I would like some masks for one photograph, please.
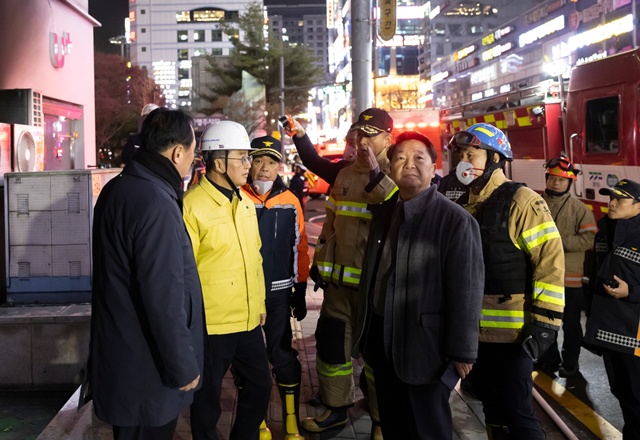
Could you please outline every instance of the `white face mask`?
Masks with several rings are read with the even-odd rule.
[[[456,168],[456,175],[458,179],[462,184],[467,185],[471,184],[475,179],[477,177],[481,175],[484,171],[477,168],[474,168],[472,164],[468,162],[460,161]],[[476,170],[481,172],[478,174],[476,174]]]
[[[266,193],[271,189],[273,185],[273,181],[265,181],[257,180],[252,182],[252,185],[255,192],[260,195],[264,195]]]

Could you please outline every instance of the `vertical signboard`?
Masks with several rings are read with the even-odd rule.
[[[380,12],[378,33],[380,38],[385,41],[391,40],[394,36],[396,32],[396,18],[397,0],[380,0]]]

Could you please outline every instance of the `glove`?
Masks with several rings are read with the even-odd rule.
[[[319,273],[318,268],[316,265],[312,265],[310,269],[309,277],[314,281],[314,292],[315,292],[320,288],[325,291],[328,285],[321,277]]]
[[[305,298],[306,294],[307,282],[301,283],[295,283],[293,291],[290,298],[290,305],[292,309],[292,316],[298,321],[302,321],[306,317],[307,313],[306,302]]]
[[[549,348],[555,340],[558,332],[536,324],[528,324],[523,327],[522,332],[524,339],[522,345],[523,349],[529,358],[530,358],[535,362],[537,362]]]

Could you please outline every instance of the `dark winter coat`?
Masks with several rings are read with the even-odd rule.
[[[184,224],[176,192],[169,183],[136,161],[132,162],[102,189],[94,211],[93,238],[93,275],[90,379],[96,416],[105,422],[120,426],[161,426],[176,418],[181,408],[192,401],[193,392],[182,392],[177,389],[189,384],[202,372],[204,333],[202,295],[191,243]]]
[[[479,323],[484,283],[484,267],[479,227],[475,219],[462,208],[449,200],[433,186],[403,204],[404,220],[399,227],[395,265],[395,276],[390,280],[387,292],[384,315],[384,349],[394,366],[399,378],[409,384],[425,384],[439,380],[449,360],[472,363],[477,357]],[[399,197],[397,193],[374,211],[360,292],[362,304],[368,304],[356,321],[355,335],[362,335],[366,315],[371,313],[371,299],[382,246]],[[359,347],[364,347],[364,340],[359,338]]]

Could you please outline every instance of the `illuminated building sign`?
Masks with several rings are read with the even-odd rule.
[[[494,43],[513,31],[515,29],[511,26],[507,26],[507,27],[497,30],[491,34],[488,35],[482,38],[482,46],[488,46]]]
[[[519,36],[519,46],[522,47],[535,42],[549,35],[561,30],[565,28],[565,17],[561,15],[529,31],[524,33]]]
[[[69,33],[63,32],[61,36],[53,32],[50,33],[49,44],[50,60],[54,68],[60,68],[64,67],[65,55],[71,54],[72,44]]]
[[[468,56],[476,50],[476,46],[475,45],[471,45],[471,46],[466,47],[458,51],[453,54],[453,60],[456,61],[460,60]]]
[[[498,57],[504,53],[512,49],[514,45],[510,42],[501,45],[497,45],[490,49],[482,53],[482,61],[488,61]]]
[[[497,78],[497,74],[496,63],[490,66],[471,73],[470,78],[470,84],[473,85],[484,83],[493,80]]]
[[[388,41],[379,42],[375,45],[378,47],[386,47],[421,46],[424,42],[424,35],[399,35],[395,34],[392,39]]]
[[[334,0],[327,0],[326,3],[326,16],[327,28],[329,29],[333,29],[335,25],[334,20]]]
[[[568,42],[569,48],[572,52],[580,48],[597,43],[621,34],[633,31],[633,15],[629,14],[624,17],[596,27],[576,35],[569,37]]]
[[[440,82],[448,77],[450,73],[449,71],[442,71],[444,72],[439,72],[434,75],[432,75],[431,80],[434,83]]]
[[[540,8],[534,10],[528,14],[524,15],[522,19],[522,25],[527,26],[534,23],[539,21],[545,18],[552,12],[560,8],[569,2],[566,0],[558,0],[554,2]],[[574,0],[569,1],[574,2]]]
[[[461,72],[467,70],[476,66],[479,64],[479,58],[475,57],[476,58],[470,58],[456,63],[456,72]]]

